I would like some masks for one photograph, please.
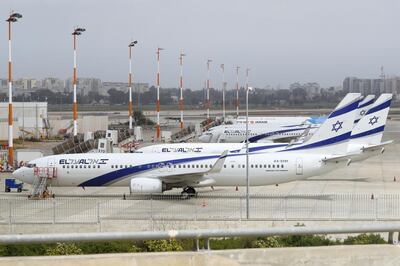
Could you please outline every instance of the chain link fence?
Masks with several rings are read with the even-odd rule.
[[[54,199],[36,200],[31,200],[24,198],[8,198],[0,199],[0,224],[46,223],[98,223],[104,220],[185,220],[189,221],[246,220],[246,195],[218,195],[214,194],[208,195],[202,194],[189,199],[182,199],[180,195],[153,195],[129,197],[98,197],[94,198],[84,197],[58,197]],[[313,195],[309,194],[287,195],[274,195],[260,194],[250,196],[249,206],[250,220],[281,221],[309,220],[368,221],[375,221],[400,220],[400,194],[383,194],[375,196],[368,195],[336,194],[332,195],[326,194]]]

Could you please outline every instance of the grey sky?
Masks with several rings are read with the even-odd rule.
[[[262,87],[268,84],[275,86],[279,83],[284,87],[293,82],[317,81],[324,86],[339,85],[345,76],[376,77],[382,64],[388,74],[399,74],[400,64],[400,46],[399,21],[400,1],[392,0],[337,0],[333,1],[317,0],[242,0],[115,0],[111,1],[99,0],[2,0],[0,14],[3,26],[0,26],[0,63],[0,77],[7,77],[7,50],[6,19],[11,8],[23,14],[23,19],[14,25],[13,50],[14,78],[51,76],[66,78],[72,75],[72,32],[74,24],[88,29],[78,40],[78,76],[98,77],[105,81],[126,81],[128,68],[127,45],[132,37],[140,42],[134,52],[134,72],[136,81],[154,84],[156,71],[156,49],[158,45],[166,49],[161,56],[161,85],[165,87],[177,86],[179,70],[178,65],[179,49],[185,49],[185,87],[200,88],[206,76],[206,58],[212,58],[212,85],[219,87],[221,82],[220,64],[225,62],[228,85],[231,89],[234,84],[234,65],[242,66],[240,80],[244,80],[244,68],[251,68],[250,80],[253,85]]]

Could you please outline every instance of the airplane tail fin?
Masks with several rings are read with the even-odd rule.
[[[359,122],[360,120],[367,112],[372,106],[373,102],[374,104],[375,95],[367,95],[359,104],[358,109],[354,122],[355,124]]]
[[[393,94],[385,93],[380,96],[366,113],[355,126],[351,134],[351,138],[350,143],[352,144],[375,145],[380,144],[382,139],[384,128],[386,124],[388,114]]]
[[[324,151],[324,153],[341,154],[346,152],[349,139],[353,128],[355,116],[359,105],[361,94],[359,93],[348,93],[324,122],[317,130],[309,140],[299,145],[293,145],[288,147],[285,151],[294,151],[296,150],[304,152],[319,152]]]

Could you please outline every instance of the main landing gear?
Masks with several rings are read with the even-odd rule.
[[[189,198],[197,196],[197,192],[196,191],[193,187],[185,187],[181,193],[181,198],[184,199],[189,199]]]

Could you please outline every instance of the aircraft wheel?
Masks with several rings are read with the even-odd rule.
[[[196,190],[192,187],[186,187],[186,189],[185,187],[181,193],[181,198],[184,199],[188,199],[192,197],[195,197],[197,194]]]

